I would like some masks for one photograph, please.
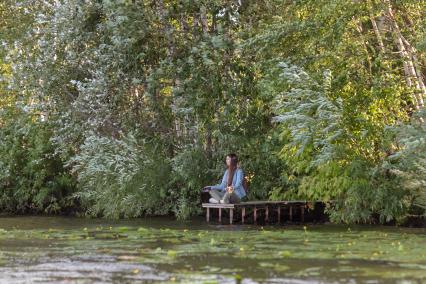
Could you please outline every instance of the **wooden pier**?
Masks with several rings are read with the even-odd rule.
[[[292,222],[293,218],[296,214],[300,217],[299,220],[303,223],[305,220],[305,213],[307,209],[319,203],[325,204],[319,201],[314,202],[295,200],[297,201],[252,201],[230,204],[202,203],[202,207],[206,209],[206,221],[210,222],[212,210],[218,210],[218,221],[222,223],[222,210],[229,210],[229,221],[231,225],[234,220],[234,214],[239,209],[241,216],[241,222],[243,225],[249,215],[249,211],[252,210],[254,224],[258,221],[259,214],[260,210],[264,212],[264,216],[265,222],[269,222],[270,213],[277,212],[277,223],[281,223],[284,211],[288,217],[288,221]]]

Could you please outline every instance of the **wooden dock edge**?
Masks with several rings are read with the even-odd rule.
[[[277,213],[278,217],[278,224],[281,220],[281,211],[282,207],[288,207],[289,211],[289,218],[291,222],[293,215],[293,207],[299,207],[301,215],[301,221],[304,222],[304,218],[305,208],[309,203],[325,203],[334,202],[334,200],[326,201],[317,201],[295,200],[290,201],[248,201],[239,203],[231,204],[209,203],[202,203],[202,207],[206,209],[206,221],[210,223],[210,209],[214,208],[218,209],[219,222],[222,222],[222,209],[229,209],[229,214],[230,224],[233,224],[234,209],[241,208],[241,220],[243,225],[245,220],[246,214],[246,207],[253,207],[253,219],[255,224],[257,220],[257,210],[265,210],[265,221],[268,221],[269,215],[269,206],[276,206]]]

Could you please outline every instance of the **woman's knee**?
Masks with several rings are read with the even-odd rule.
[[[241,200],[234,192],[230,197],[230,202],[233,203],[240,203],[241,201]]]
[[[221,192],[219,190],[213,189],[215,190],[210,190],[209,192],[211,197],[218,199],[220,199],[222,196]]]

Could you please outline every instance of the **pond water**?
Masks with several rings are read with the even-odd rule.
[[[206,224],[202,218],[184,222],[163,218],[150,218],[114,221],[103,219],[87,219],[71,217],[0,217],[0,283],[112,283],[154,283],[158,282],[179,283],[360,283],[426,283],[426,228],[419,229],[377,226],[319,225],[293,225],[267,226]]]

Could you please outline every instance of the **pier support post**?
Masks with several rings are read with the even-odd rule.
[[[230,208],[230,217],[229,215],[230,220],[230,224],[234,223],[233,222],[233,210],[234,209]]]
[[[245,207],[243,207],[242,210],[242,224],[244,224],[245,212]]]
[[[209,207],[205,208],[207,209],[206,212],[206,221],[209,222],[210,218],[210,208]]]
[[[278,224],[280,224],[281,220],[281,206],[278,206],[277,210],[278,218]]]
[[[266,205],[265,210],[265,222],[268,222],[269,220],[269,209],[268,205]]]

